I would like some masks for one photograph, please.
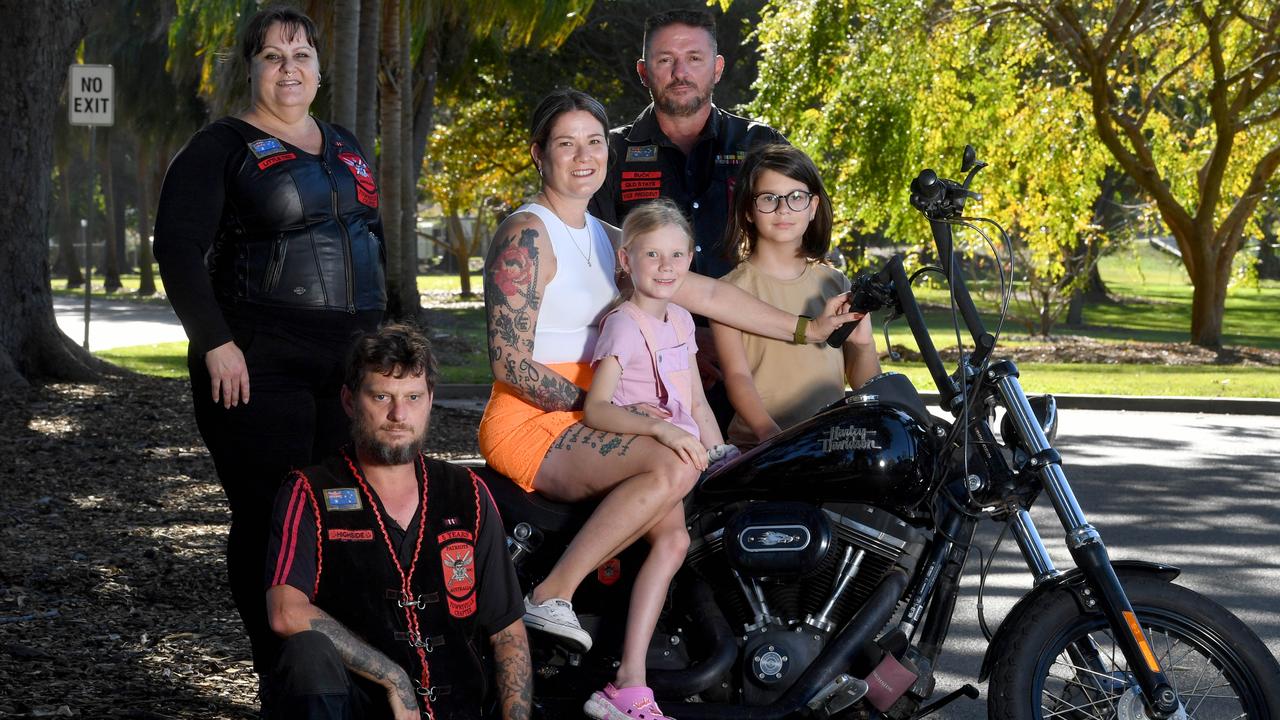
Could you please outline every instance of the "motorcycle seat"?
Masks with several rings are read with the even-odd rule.
[[[563,503],[550,500],[536,492],[528,492],[508,478],[487,466],[482,459],[457,463],[473,471],[482,479],[492,495],[502,517],[504,525],[509,529],[521,522],[526,522],[546,533],[576,532],[595,509],[597,502]]]

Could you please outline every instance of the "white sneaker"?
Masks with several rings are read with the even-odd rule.
[[[571,602],[563,599],[553,598],[541,604],[534,604],[529,596],[524,597],[525,606],[524,623],[529,628],[542,631],[560,638],[574,651],[586,653],[592,646],[592,638],[581,626],[576,615],[573,611]]]

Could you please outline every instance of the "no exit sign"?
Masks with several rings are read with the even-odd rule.
[[[114,125],[113,67],[109,65],[97,65],[75,64],[70,66],[69,78],[68,111],[69,122],[73,125],[96,126],[110,126]]]

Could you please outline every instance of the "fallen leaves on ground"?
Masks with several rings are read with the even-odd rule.
[[[242,627],[226,585],[223,553],[229,515],[209,457],[196,430],[185,382],[135,376],[105,379],[98,384],[59,384],[5,394],[0,429],[0,717],[71,717],[149,720],[257,717],[256,684]],[[433,412],[430,452],[447,457],[475,455],[478,414],[438,406]]]

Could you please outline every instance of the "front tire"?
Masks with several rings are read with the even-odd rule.
[[[1266,720],[1280,717],[1280,666],[1257,636],[1246,625],[1220,605],[1188,589],[1149,577],[1123,579],[1125,590],[1166,676],[1179,694],[1189,718]],[[1101,613],[1083,614],[1072,593],[1064,589],[1049,594],[1036,606],[1021,614],[1025,621],[1015,628],[993,668],[989,689],[988,716],[994,720],[1111,720],[1117,717],[1117,705],[1133,682],[1112,632]]]

